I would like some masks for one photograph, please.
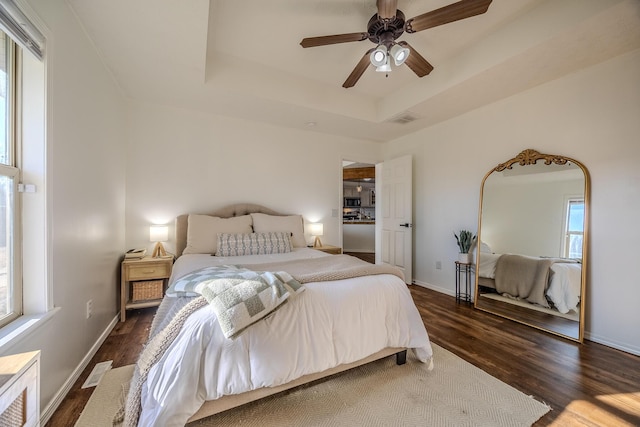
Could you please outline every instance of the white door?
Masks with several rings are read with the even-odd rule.
[[[376,203],[377,218],[381,218],[380,239],[380,246],[376,253],[381,256],[377,261],[393,265],[399,268],[403,271],[406,283],[412,284],[412,238],[413,234],[412,213],[412,157],[410,155],[382,162],[380,183],[379,190],[380,196]]]

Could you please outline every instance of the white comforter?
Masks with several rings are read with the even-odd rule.
[[[582,265],[577,263],[555,263],[550,268],[550,274],[549,287],[547,291],[547,295],[553,302],[559,312],[565,314],[570,311],[579,312],[578,306],[580,302],[582,271]]]
[[[426,330],[405,283],[394,275],[376,275],[345,280],[309,283],[305,285],[307,289],[264,320],[252,326],[234,340],[225,339],[219,327],[212,309],[208,306],[194,313],[186,322],[181,333],[161,359],[151,370],[142,390],[142,411],[138,426],[182,426],[200,407],[205,400],[212,400],[228,394],[235,394],[259,388],[284,384],[299,377],[362,359],[386,347],[410,347],[422,362],[431,361],[432,351]],[[180,256],[175,265],[172,281],[193,269],[212,264],[239,263],[257,263],[255,257],[218,258],[207,255]],[[304,249],[286,255],[293,258],[324,256],[322,252]],[[265,256],[264,262],[274,262],[273,256]]]

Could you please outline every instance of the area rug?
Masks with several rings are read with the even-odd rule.
[[[406,365],[396,366],[394,357],[389,357],[316,382],[191,423],[188,427],[239,426],[247,427],[296,426],[509,426],[530,426],[551,409],[539,402],[491,376],[437,345],[433,345],[435,368],[429,371],[409,353]],[[75,427],[108,427],[118,404],[121,387],[132,375],[133,365],[108,371],[94,391]]]

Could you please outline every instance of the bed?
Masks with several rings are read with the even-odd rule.
[[[208,215],[183,215],[176,219],[176,260],[167,293],[153,321],[149,339],[136,366],[123,413],[124,425],[181,425],[311,381],[395,354],[399,365],[405,362],[407,348],[411,350],[417,360],[433,366],[431,345],[424,325],[401,274],[383,266],[375,266],[345,255],[331,255],[306,247],[302,217],[298,215],[283,215],[259,205],[233,205]],[[225,312],[218,307],[221,293],[210,296],[210,289],[220,289],[221,283],[239,283],[235,270],[245,277],[266,277],[274,280],[287,296],[285,302],[254,322],[237,330],[229,327]],[[207,280],[191,280],[202,276]]]
[[[481,251],[478,269],[478,285],[505,296],[556,310],[563,314],[573,311],[578,314],[580,300],[582,265],[577,260],[563,258],[535,257],[513,254],[499,254]]]

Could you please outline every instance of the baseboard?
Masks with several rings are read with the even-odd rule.
[[[40,418],[40,425],[45,426],[51,417],[82,373],[98,350],[103,343],[117,324],[119,320],[119,312],[110,323],[84,357],[53,398],[47,405],[42,412]]]
[[[609,347],[632,354],[640,357],[640,348],[626,344],[610,340],[596,334],[593,334],[585,330],[585,339]]]
[[[455,290],[453,290],[433,285],[426,282],[422,282],[417,280],[413,280],[413,284],[432,290],[451,296],[455,297]]]

